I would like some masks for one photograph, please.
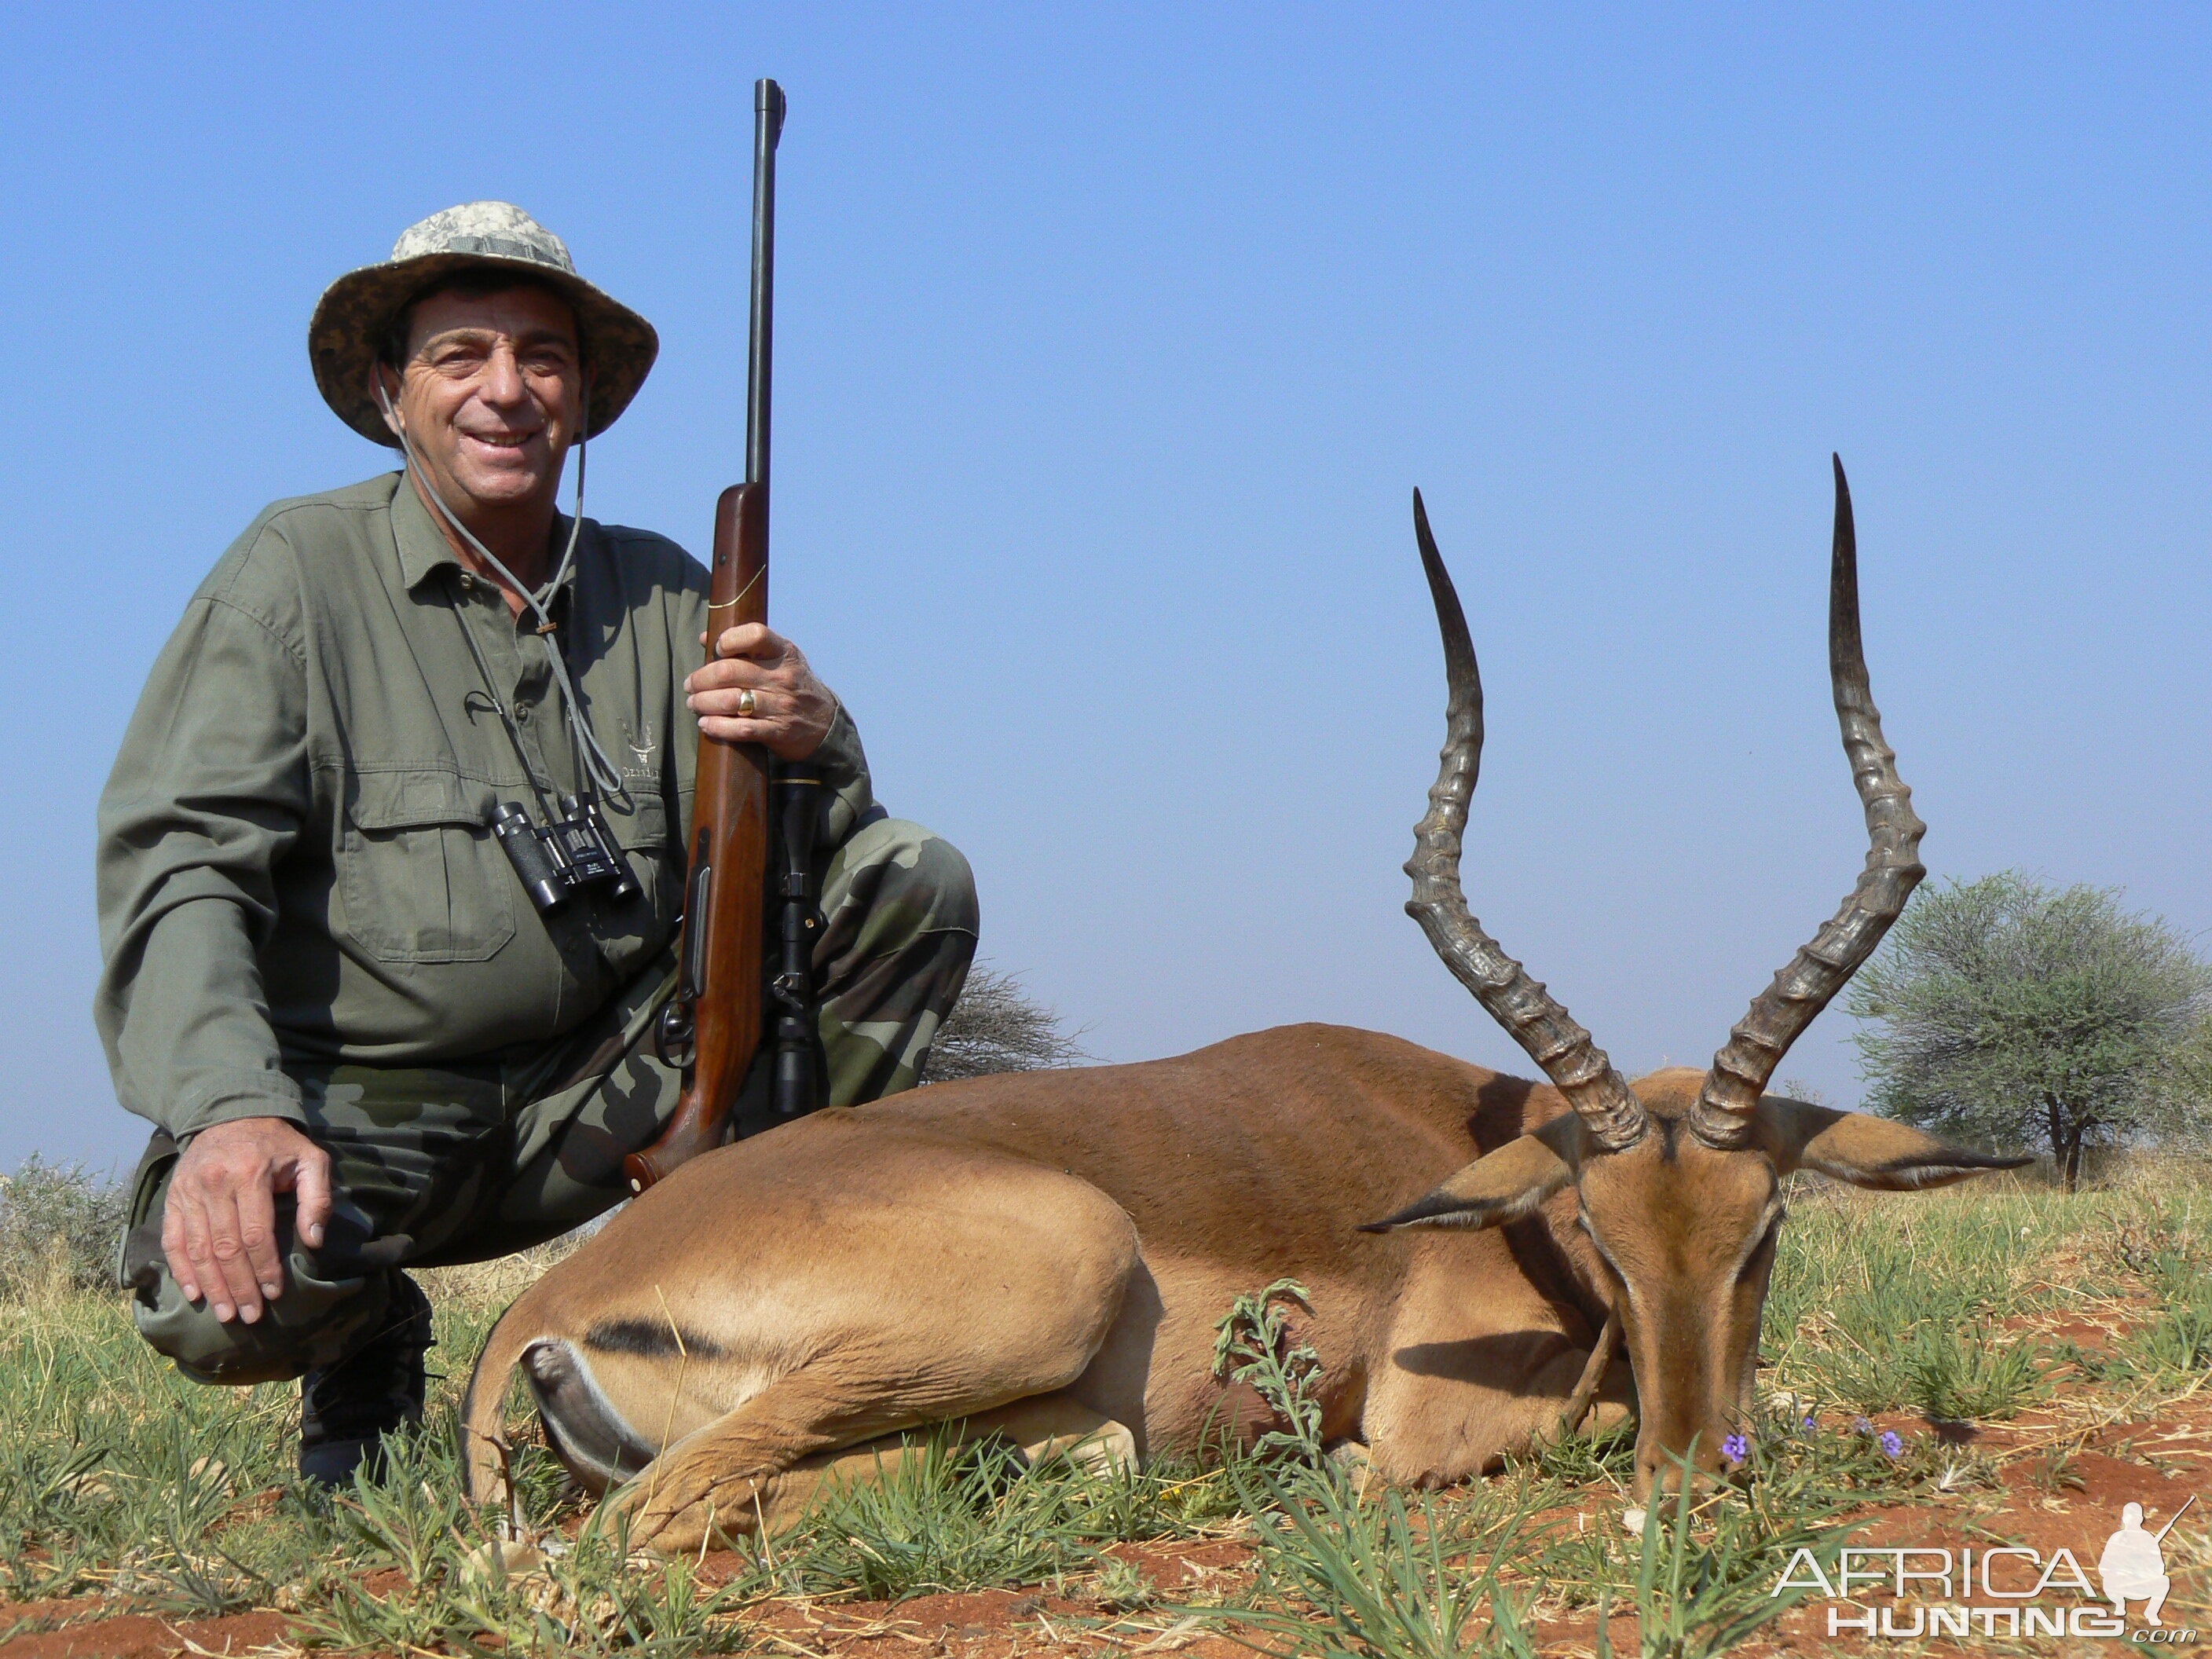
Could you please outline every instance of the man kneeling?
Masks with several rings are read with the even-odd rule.
[[[190,1376],[225,1384],[302,1378],[302,1474],[339,1483],[422,1411],[431,1310],[405,1268],[487,1259],[560,1235],[624,1198],[623,1158],[655,1140],[681,1086],[646,1035],[672,983],[698,732],[816,763],[826,784],[817,872],[824,924],[814,957],[831,1106],[848,1106],[914,1085],[974,954],[977,912],[970,871],[957,849],[876,805],[857,729],[794,645],[758,624],[719,631],[705,667],[706,572],[671,541],[581,518],[582,442],[615,422],[658,352],[649,324],[576,275],[564,244],[515,207],[478,202],[439,213],[403,234],[392,259],[339,278],[316,307],[308,344],[321,395],[354,431],[403,453],[402,471],[267,507],[218,562],[152,671],[101,804],[98,881],[105,971],[94,1010],[122,1103],[159,1126],[137,1178],[123,1266],[141,1333]],[[594,818],[629,879],[593,883],[550,915],[536,908],[492,828],[513,807],[539,828],[581,813]],[[579,447],[577,513],[561,515],[555,500],[570,446]],[[739,1110],[740,1133],[770,1121],[757,1085]]]

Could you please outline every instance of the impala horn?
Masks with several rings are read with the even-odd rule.
[[[1717,1056],[1688,1116],[1692,1132],[1707,1145],[1723,1150],[1747,1141],[1760,1096],[1788,1049],[1875,950],[1925,873],[1917,849],[1926,826],[1914,813],[1872,700],[1861,634],[1854,520],[1846,477],[1838,456],[1834,460],[1835,501],[1829,641],[1833,696],[1844,749],[1863,807],[1871,845],[1864,871],[1840,909],[1754,1000]]]
[[[1427,813],[1416,829],[1417,849],[1405,867],[1414,885],[1407,907],[1449,970],[1543,1070],[1602,1147],[1617,1152],[1635,1144],[1644,1133],[1648,1118],[1642,1104],[1584,1028],[1487,934],[1469,911],[1459,876],[1463,830],[1478,777],[1484,737],[1483,700],[1477,660],[1462,607],[1435,543],[1419,489],[1413,497],[1416,534],[1443,637],[1449,688],[1447,736]]]

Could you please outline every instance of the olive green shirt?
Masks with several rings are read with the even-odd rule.
[[[122,1104],[180,1137],[239,1116],[303,1117],[288,1064],[447,1064],[559,1036],[596,1012],[670,940],[678,923],[698,736],[680,684],[701,657],[707,573],[668,539],[586,520],[550,638],[514,618],[496,587],[465,571],[404,475],[392,475],[268,507],[204,582],[151,672],[100,806],[97,889],[105,967],[94,1012]],[[592,732],[623,773],[626,790],[602,810],[643,891],[623,904],[594,893],[541,918],[489,827],[495,806],[513,800],[544,822],[525,766],[561,793],[578,789],[579,768],[547,655],[562,648]],[[817,757],[835,794],[823,831],[835,846],[874,809],[858,732],[842,712]]]

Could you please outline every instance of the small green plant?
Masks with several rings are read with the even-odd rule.
[[[1542,1439],[1527,1455],[1508,1460],[1510,1465],[1525,1470],[1538,1478],[1571,1487],[1606,1485],[1623,1487],[1632,1474],[1638,1428],[1631,1419],[1592,1436],[1578,1432]]]
[[[2068,1490],[2087,1492],[2088,1484],[2077,1468],[2081,1443],[2077,1440],[2070,1443],[2061,1443],[2048,1447],[2025,1464],[2026,1478],[2037,1489],[2055,1497]]]
[[[1531,1654],[1519,1607],[1498,1591],[1498,1573],[1528,1519],[1525,1501],[1501,1520],[1487,1518],[1480,1508],[1389,1492],[1377,1504],[1362,1504],[1332,1470],[1300,1470],[1291,1486],[1257,1464],[1247,1470],[1256,1528],[1258,1581],[1244,1604],[1231,1609],[1178,1608],[1172,1611],[1207,1615],[1270,1638],[1266,1646],[1239,1633],[1231,1639],[1283,1659],[1460,1659],[1479,1630],[1492,1650]],[[1480,1617],[1486,1607],[1493,1613],[1486,1629]],[[1478,1571],[1473,1557],[1488,1558]]]
[[[745,1631],[734,1615],[743,1596],[736,1586],[711,1592],[700,1585],[685,1563],[633,1560],[617,1539],[588,1530],[574,1545],[555,1554],[532,1556],[526,1570],[510,1571],[491,1564],[489,1540],[471,1553],[454,1548],[434,1577],[377,1595],[349,1579],[331,1585],[327,1607],[307,1612],[301,1622],[318,1644],[373,1652],[446,1651],[487,1659],[520,1652],[644,1656],[651,1659],[690,1659],[690,1656],[733,1651],[745,1644]]]
[[[1311,1464],[1321,1460],[1322,1407],[1313,1393],[1322,1371],[1320,1355],[1310,1344],[1294,1339],[1285,1303],[1311,1312],[1308,1291],[1294,1279],[1279,1279],[1258,1293],[1239,1297],[1218,1326],[1212,1373],[1223,1381],[1250,1386],[1285,1425],[1261,1435],[1252,1448],[1255,1455],[1287,1456]]]
[[[1828,1513],[1859,1502],[1894,1502],[1953,1464],[1933,1436],[1882,1430],[1867,1418],[1808,1415],[1798,1419],[1772,1419],[1747,1444],[1746,1460],[1761,1480],[1757,1490],[1764,1501],[1777,1502],[1784,1492],[1810,1513]]]
[[[2122,1353],[2134,1373],[2145,1377],[2181,1379],[2198,1376],[2212,1367],[2212,1306],[2187,1304],[2167,1312],[2128,1339]]]
[[[1965,1328],[1931,1322],[1917,1327],[1896,1357],[1902,1369],[1904,1400],[1937,1421],[1966,1421],[2008,1418],[2047,1391],[2046,1368],[2039,1362],[2034,1345],[2026,1338],[2002,1343],[1984,1323]]]
[[[1149,1576],[1134,1563],[1116,1558],[1109,1558],[1101,1565],[1092,1592],[1095,1600],[1109,1611],[1122,1613],[1138,1611],[1150,1607],[1156,1598],[1156,1588]]]
[[[1638,1537],[1632,1593],[1638,1621],[1640,1659],[1705,1659],[1739,1644],[1805,1599],[1809,1589],[1774,1589],[1780,1565],[1804,1547],[1826,1569],[1847,1540],[1851,1528],[1820,1525],[1839,1504],[1802,1480],[1781,1482],[1784,1491],[1755,1494],[1748,1501],[1729,1491],[1694,1498],[1691,1459],[1677,1461],[1676,1492],[1648,1505]],[[1602,1659],[1613,1656],[1606,1597],[1600,1601],[1597,1651]]]
[[[2053,1379],[2063,1372],[2087,1384],[2100,1383],[2114,1374],[2116,1363],[2113,1356],[2106,1352],[2085,1346],[2074,1338],[2063,1338],[2051,1346],[2048,1373]]]

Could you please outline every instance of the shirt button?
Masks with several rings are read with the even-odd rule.
[[[531,718],[531,709],[528,704],[517,704],[515,710],[515,718],[519,723],[527,723]]]

